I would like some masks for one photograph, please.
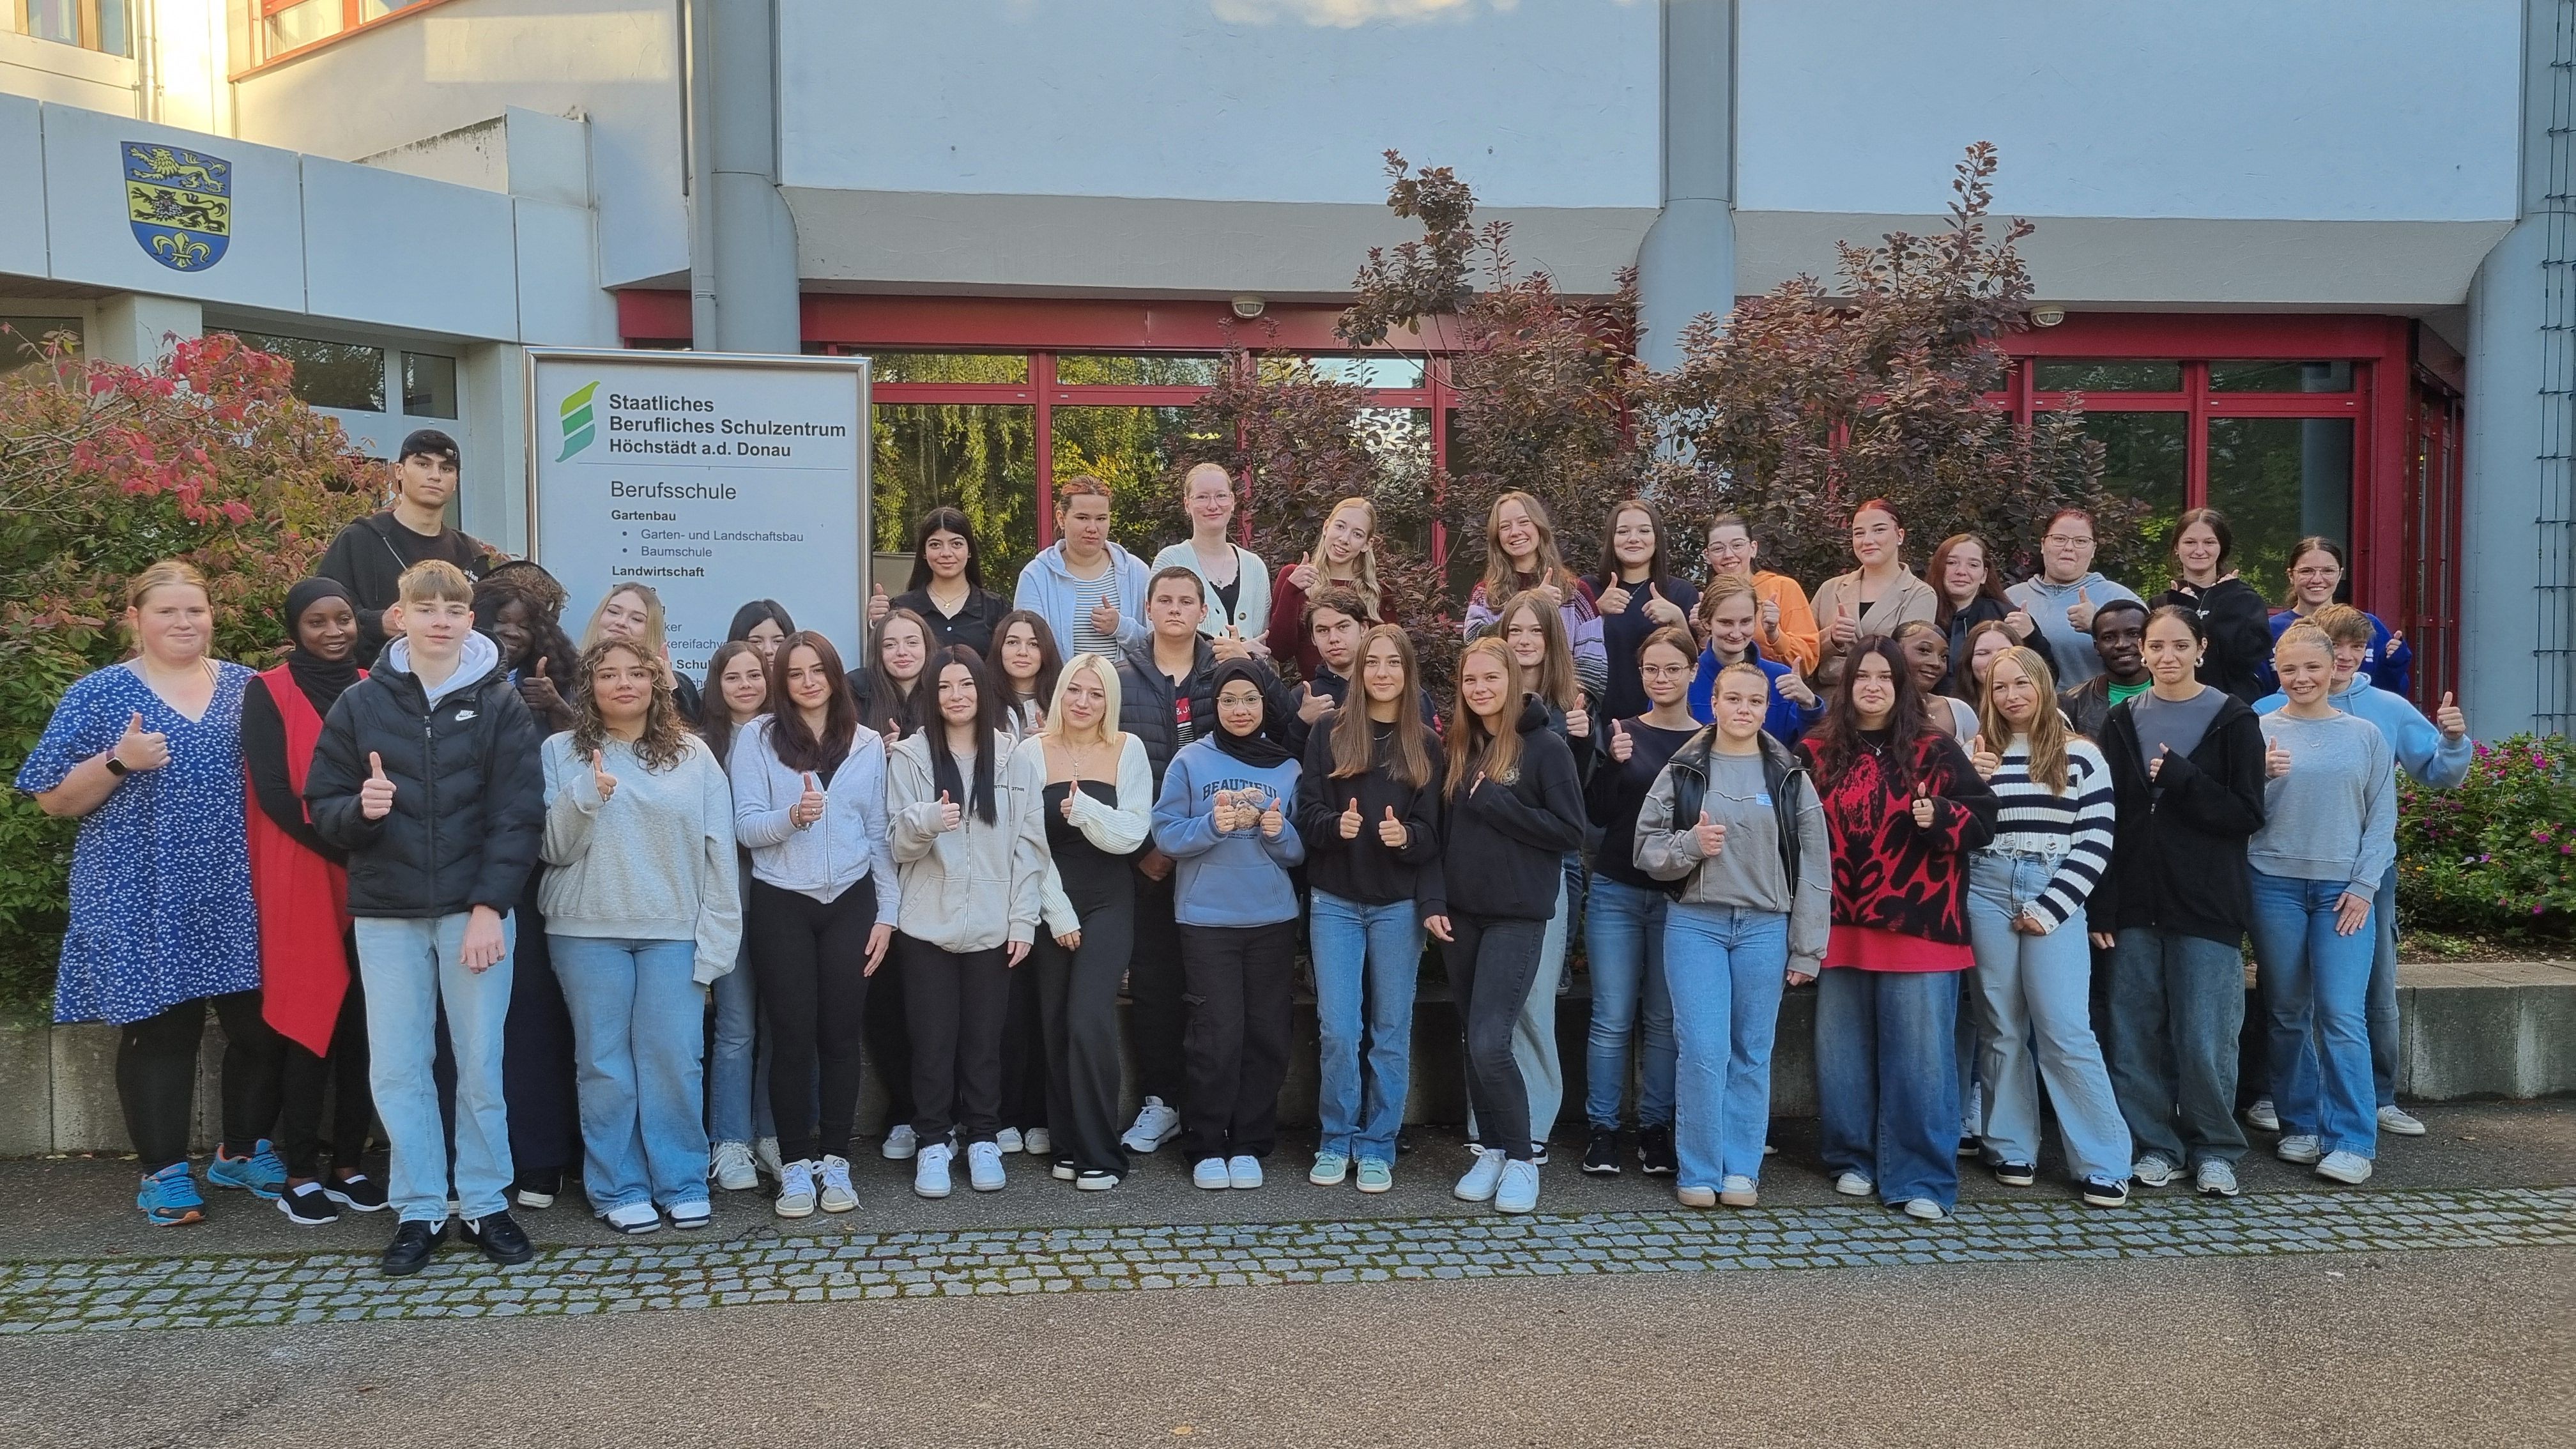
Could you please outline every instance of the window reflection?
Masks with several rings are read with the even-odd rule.
[[[1007,596],[1018,570],[1037,550],[1036,458],[1033,408],[1023,405],[878,404],[873,409],[874,457],[872,519],[873,546],[879,554],[908,554],[919,516],[935,506],[954,506],[967,516],[985,576],[985,586]]]
[[[2314,534],[2348,542],[2353,474],[2353,423],[2349,418],[2220,418],[2209,420],[2207,500],[2229,517],[2236,542],[2231,567],[2269,599],[2285,598],[2289,551],[2299,537]]]

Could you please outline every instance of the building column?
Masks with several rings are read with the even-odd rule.
[[[1728,315],[1735,301],[1735,243],[1732,208],[1734,0],[1662,0],[1662,207],[1639,248],[1640,359],[1661,370],[1678,362],[1680,333],[1700,314]]]
[[[198,301],[129,292],[108,297],[97,304],[94,327],[83,344],[91,357],[146,368],[156,367],[170,356],[178,342],[204,335],[203,307]]]
[[[463,466],[457,507],[461,529],[512,556],[526,556],[530,539],[530,487],[528,455],[525,348],[510,343],[480,343],[460,348],[458,389]]]
[[[800,285],[794,220],[779,190],[776,0],[690,0],[691,76],[692,242],[693,346],[704,351],[794,354],[801,350]]]

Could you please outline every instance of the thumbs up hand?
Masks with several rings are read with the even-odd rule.
[[[140,710],[133,712],[128,726],[110,753],[130,771],[156,769],[168,763],[169,757],[166,735],[160,731],[145,731]]]
[[[390,813],[394,801],[395,785],[384,773],[379,753],[369,752],[370,777],[361,785],[359,794],[361,815],[366,819],[381,820]]]
[[[2466,737],[2468,730],[2464,713],[2456,704],[2454,693],[2446,692],[2436,713],[2435,720],[2445,740],[2455,743]]]
[[[543,656],[536,660],[531,672],[522,676],[518,687],[523,702],[533,714],[543,720],[557,715],[564,703],[560,692],[549,674],[550,661]]]
[[[591,760],[594,776],[594,785],[603,804],[613,797],[618,783],[615,777],[606,770],[603,749],[593,749]]]
[[[866,621],[869,627],[873,627],[882,621],[890,611],[890,600],[886,590],[881,583],[874,583],[872,587],[871,594],[866,611]]]
[[[1692,832],[1694,846],[1703,859],[1715,859],[1723,852],[1725,839],[1725,828],[1722,824],[1715,822],[1707,811],[1702,810]]]
[[[2170,745],[2160,746],[2158,755],[2147,763],[2147,770],[2151,782],[2159,781],[2161,766],[2172,753]]]
[[[2291,772],[2293,764],[2292,758],[2284,743],[2277,736],[2267,740],[2265,755],[2265,770],[2267,779],[2278,779]]]
[[[1409,839],[1409,832],[1390,805],[1385,810],[1384,816],[1378,825],[1378,833],[1382,844],[1393,850],[1403,850]]]
[[[942,791],[938,801],[940,816],[939,829],[943,832],[957,830],[962,823],[963,815],[962,808],[953,802],[948,792]]]
[[[1090,612],[1089,618],[1095,632],[1110,638],[1116,637],[1120,620],[1119,611],[1115,602],[1107,593],[1100,600]]]
[[[1270,798],[1258,817],[1259,828],[1266,839],[1277,839],[1285,829],[1285,816],[1280,799],[1275,795]]]
[[[2000,767],[2000,758],[1991,750],[1981,732],[1973,740],[1971,746],[1971,762],[1981,779],[1989,781]]]
[[[1613,720],[1609,752],[1613,760],[1626,763],[1634,753],[1634,741],[1621,721]]]
[[[1301,699],[1298,712],[1301,721],[1310,725],[1334,712],[1335,706],[1330,696],[1316,692],[1311,683],[1301,684]]]
[[[1917,787],[1917,796],[1911,807],[1911,817],[1917,828],[1928,829],[1932,827],[1935,816],[1935,802],[1930,793],[1929,782],[1920,782]]]
[[[2070,627],[2077,633],[2089,633],[2095,609],[2089,598],[2089,589],[2080,587],[2077,602],[2067,607],[2066,614]]]
[[[1855,642],[1858,636],[1856,618],[1847,605],[1838,601],[1837,608],[1829,629],[1830,640],[1839,648],[1847,648]]]
[[[1212,656],[1219,661],[1248,657],[1252,653],[1250,644],[1242,638],[1238,629],[1229,622],[1224,632],[1210,640]]]
[[[821,819],[825,811],[826,797],[817,787],[811,772],[802,775],[803,790],[790,811],[791,825],[800,830],[809,828]]]
[[[1794,668],[1777,677],[1776,686],[1779,693],[1803,709],[1814,709],[1819,701],[1809,684]]]
[[[1338,832],[1341,839],[1350,840],[1357,838],[1364,822],[1356,796],[1350,799],[1347,809],[1338,817]]]
[[[1583,697],[1579,694],[1575,706],[1566,712],[1566,726],[1568,737],[1576,739],[1590,738],[1591,730],[1588,708]]]
[[[1633,596],[1623,583],[1614,582],[1596,599],[1596,608],[1604,617],[1625,613],[1631,604]]]
[[[1220,833],[1229,833],[1237,828],[1235,797],[1235,791],[1220,788],[1212,797],[1214,827]]]

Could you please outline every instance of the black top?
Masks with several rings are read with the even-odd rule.
[[[1445,761],[1434,740],[1428,752],[1433,774],[1421,787],[1407,787],[1391,777],[1384,766],[1393,725],[1372,724],[1372,767],[1361,776],[1333,779],[1331,729],[1314,730],[1305,748],[1295,804],[1295,823],[1307,850],[1306,872],[1309,886],[1349,901],[1378,906],[1412,898],[1421,920],[1446,913],[1440,837],[1440,780]],[[1389,808],[1409,830],[1404,849],[1391,851],[1380,838],[1380,827]],[[1345,841],[1340,832],[1340,818],[1355,799],[1364,822],[1358,836]]]
[[[1661,626],[1642,607],[1648,597],[1646,582],[1629,586],[1633,598],[1629,608],[1617,614],[1602,613],[1603,641],[1608,667],[1607,683],[1598,709],[1606,716],[1624,718],[1646,713],[1653,704],[1644,693],[1637,656],[1645,640]],[[1701,591],[1688,582],[1674,578],[1653,580],[1655,595],[1679,606],[1687,617],[1696,612]],[[1597,576],[1586,580],[1597,600],[1612,582]],[[1694,640],[1694,659],[1699,645]]]
[[[297,843],[335,863],[345,862],[345,853],[316,833],[306,815],[304,804],[291,783],[284,723],[274,698],[264,682],[256,682],[244,693],[240,723],[240,742],[253,797],[262,814]]]
[[[411,566],[436,557],[456,564],[471,578],[479,578],[487,571],[490,552],[486,545],[451,527],[429,537],[413,532],[388,511],[354,521],[340,531],[316,568],[316,573],[346,585],[354,599],[361,632],[355,656],[360,666],[372,666],[387,641],[382,622],[384,611],[399,600],[398,579]]]
[[[1586,832],[1582,793],[1571,752],[1548,724],[1548,712],[1534,698],[1527,701],[1519,723],[1522,749],[1516,779],[1506,782],[1489,778],[1463,785],[1445,802],[1442,866],[1445,891],[1451,910],[1482,918],[1545,920],[1553,915],[1563,880],[1562,855],[1582,845]]]
[[[1640,718],[1617,721],[1633,744],[1628,761],[1617,761],[1607,740],[1585,792],[1590,822],[1603,831],[1593,859],[1595,873],[1639,890],[1661,891],[1665,884],[1637,869],[1633,863],[1635,824],[1650,788],[1671,757],[1703,727],[1695,724],[1674,731],[1646,724]]]
[[[2087,901],[2089,929],[2102,932],[2146,928],[2236,945],[2248,929],[2252,913],[2246,840],[2264,825],[2264,739],[2254,710],[2229,697],[2197,747],[2185,755],[2166,755],[2152,783],[2143,762],[2131,699],[2110,710],[2099,745],[2112,774],[2117,814],[2111,867]]]
[[[2269,623],[2269,606],[2258,590],[2232,575],[2204,588],[2179,582],[2150,601],[2150,608],[2176,604],[2194,610],[2203,625],[2207,647],[2197,675],[2201,682],[2226,691],[2249,705],[2268,693],[2261,681],[2261,670],[2269,657],[2273,641]]]
[[[970,586],[967,598],[954,616],[941,613],[931,600],[927,587],[906,592],[891,599],[891,607],[911,610],[925,620],[933,652],[955,643],[972,648],[989,663],[999,663],[992,658],[993,632],[1001,616],[1010,610],[1009,601],[990,591]]]
[[[1053,782],[1044,787],[1046,833],[1053,861],[1067,897],[1080,917],[1086,917],[1127,897],[1133,891],[1132,855],[1115,855],[1101,849],[1086,834],[1063,818],[1062,807],[1072,787],[1071,782]],[[1085,793],[1101,804],[1115,808],[1118,799],[1114,783],[1086,779],[1080,783]]]
[[[1951,667],[1943,692],[1973,704],[1978,703],[1979,695],[1971,670],[1968,636],[1978,625],[1989,621],[2000,622],[2015,608],[2010,603],[1981,595],[1953,613],[1947,626]],[[2029,638],[2016,642],[2036,652],[2055,676],[2058,671],[2058,665],[2043,633],[2035,627]]]

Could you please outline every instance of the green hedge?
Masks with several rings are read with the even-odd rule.
[[[2408,929],[2515,939],[2564,939],[2576,933],[2576,757],[2565,737],[2521,735],[2479,745],[2467,781],[2455,791],[2434,791],[2406,782],[2402,785],[2399,836],[2400,907]]]

